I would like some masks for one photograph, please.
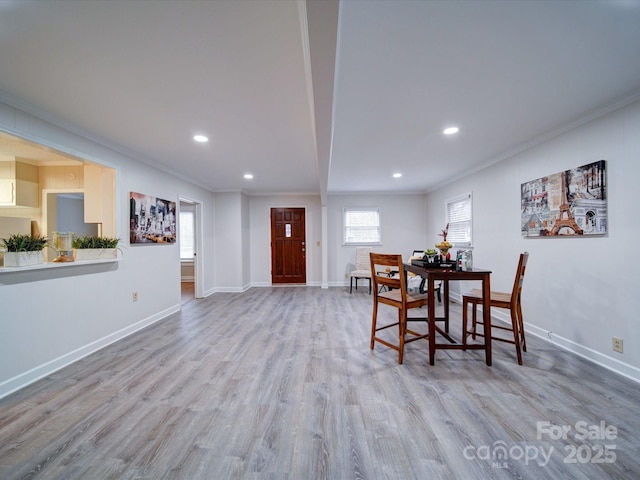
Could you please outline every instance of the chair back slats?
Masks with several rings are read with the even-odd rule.
[[[509,310],[511,321],[511,326],[496,324],[492,325],[492,332],[499,330],[510,331],[513,335],[513,339],[503,336],[491,334],[491,339],[513,344],[515,345],[518,364],[523,365],[522,352],[527,352],[521,301],[521,295],[529,253],[525,252],[520,254],[512,291],[508,292],[490,291],[490,304],[492,308],[501,308]],[[463,344],[465,344],[469,335],[474,339],[478,336],[484,337],[486,335],[477,331],[477,325],[484,326],[484,322],[477,318],[477,306],[483,304],[482,291],[475,289],[463,296]],[[472,305],[472,323],[471,330],[467,329],[467,306]]]
[[[520,297],[523,285],[525,272],[529,254],[528,252],[523,252],[520,256],[515,278],[514,282],[514,286],[512,291],[511,300],[512,304],[515,304]]]
[[[406,277],[404,273],[404,269],[401,255],[397,254],[384,254],[370,253],[370,267],[372,276],[374,283],[374,295],[377,295],[382,285],[390,289],[397,289],[401,291],[404,298],[406,291]],[[391,271],[399,273],[391,277],[386,274]]]

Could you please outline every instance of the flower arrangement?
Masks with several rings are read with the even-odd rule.
[[[443,237],[443,241],[446,242],[447,237],[448,233],[449,225],[448,223],[445,228],[446,229],[441,230],[441,233],[439,234],[438,235]]]
[[[449,224],[447,224],[445,228],[446,229],[441,230],[441,233],[437,234],[442,237],[443,237],[443,241],[435,245],[435,247],[439,249],[443,255],[446,255],[448,251],[452,246],[452,244],[451,243],[447,241],[448,230],[449,228]]]

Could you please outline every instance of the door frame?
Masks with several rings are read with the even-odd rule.
[[[309,284],[309,255],[308,232],[308,215],[309,209],[307,205],[269,205],[267,209],[267,216],[269,228],[269,236],[268,240],[269,244],[268,254],[269,262],[269,284],[272,286],[289,286],[292,284],[283,284],[273,283],[273,277],[272,273],[274,268],[272,260],[273,256],[271,241],[273,233],[271,227],[271,211],[275,208],[283,208],[292,209],[296,208],[300,209],[304,209],[305,219],[305,265],[305,283],[295,284],[303,286]]]
[[[194,209],[194,282],[194,294],[195,298],[204,298],[203,273],[204,261],[202,249],[203,244],[203,206],[202,201],[183,195],[178,195],[178,218],[182,202],[193,205]]]

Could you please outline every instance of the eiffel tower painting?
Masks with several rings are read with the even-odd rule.
[[[559,208],[560,213],[558,218],[555,222],[549,234],[553,236],[558,235],[562,228],[566,228],[574,232],[575,235],[583,235],[583,230],[578,225],[573,217],[567,202],[567,193],[568,195],[566,178],[567,172],[561,172],[562,187],[562,191],[561,195],[562,199],[562,203]]]
[[[607,233],[606,172],[604,159],[596,162],[521,184],[521,229],[523,237],[548,236],[579,236],[602,235]]]

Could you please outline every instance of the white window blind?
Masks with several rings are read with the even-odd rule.
[[[183,260],[193,260],[195,242],[194,221],[194,213],[191,211],[180,211],[180,258]]]
[[[470,247],[472,244],[472,196],[470,193],[446,201],[446,220],[449,226],[447,240],[455,246],[463,246]]]
[[[343,208],[343,241],[345,245],[379,245],[381,242],[380,216],[378,208]]]

